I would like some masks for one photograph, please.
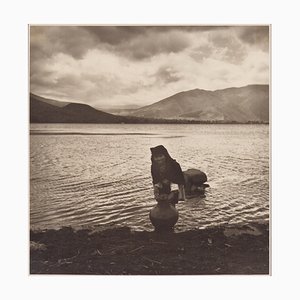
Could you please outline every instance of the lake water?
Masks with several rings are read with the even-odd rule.
[[[247,223],[253,221],[269,221],[269,125],[213,125],[193,124],[186,125],[102,124],[31,124],[30,147],[30,223],[32,228],[58,228],[62,226],[71,226],[78,228],[87,226],[103,228],[118,226],[128,226],[136,230],[154,230],[149,218],[149,212],[156,202],[153,197],[151,174],[150,148],[162,144],[167,148],[171,156],[179,162],[183,170],[190,168],[199,168],[207,174],[210,187],[206,190],[206,197],[190,199],[177,205],[180,216],[175,231],[182,231],[194,228],[203,228],[223,224]]]

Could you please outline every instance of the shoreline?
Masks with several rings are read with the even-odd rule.
[[[204,229],[195,229],[176,233],[172,232],[158,233],[154,231],[132,231],[127,227],[114,228],[96,232],[89,229],[81,229],[77,231],[70,227],[64,227],[58,230],[49,229],[40,231],[30,230],[30,274],[64,274],[125,275],[188,275],[237,274],[269,274],[269,223],[252,223],[248,225],[222,226]]]

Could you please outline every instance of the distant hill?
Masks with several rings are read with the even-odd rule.
[[[33,123],[121,123],[125,121],[124,117],[118,116],[113,115],[108,113],[97,110],[86,104],[70,103],[63,106],[59,106],[50,104],[51,103],[57,104],[60,101],[53,102],[49,102],[49,98],[47,102],[46,102],[39,99],[40,97],[30,93],[30,122]]]
[[[46,98],[30,93],[30,97],[32,98],[43,102],[46,103],[59,107],[63,107],[71,103],[72,102],[67,102],[55,100]]]
[[[117,109],[111,108],[107,108],[109,109],[103,109],[103,111],[116,115],[125,116],[131,115],[138,109],[121,109],[115,108]]]
[[[240,122],[269,122],[269,85],[249,85],[244,87],[223,89],[223,90],[210,91],[199,89],[181,92],[150,105],[143,107],[132,112],[131,115],[138,117],[149,118],[174,119],[180,119],[200,121]]]
[[[126,116],[131,115],[133,112],[142,107],[142,106],[131,104],[123,105],[105,106],[95,106],[96,109],[110,113],[115,115]]]

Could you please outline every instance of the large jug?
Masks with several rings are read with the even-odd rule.
[[[174,226],[178,220],[179,216],[179,214],[176,208],[167,200],[161,200],[163,201],[158,201],[157,205],[152,208],[149,215],[151,222],[155,228],[156,231],[172,231]]]

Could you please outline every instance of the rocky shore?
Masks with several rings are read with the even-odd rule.
[[[249,225],[239,226],[225,226],[174,233],[161,233],[145,231],[141,232],[132,231],[126,227],[110,229],[102,231],[93,231],[89,228],[76,231],[70,227],[65,227],[58,230],[30,231],[30,274],[88,274],[111,275],[171,275],[222,274],[269,274],[269,224],[254,223]]]

